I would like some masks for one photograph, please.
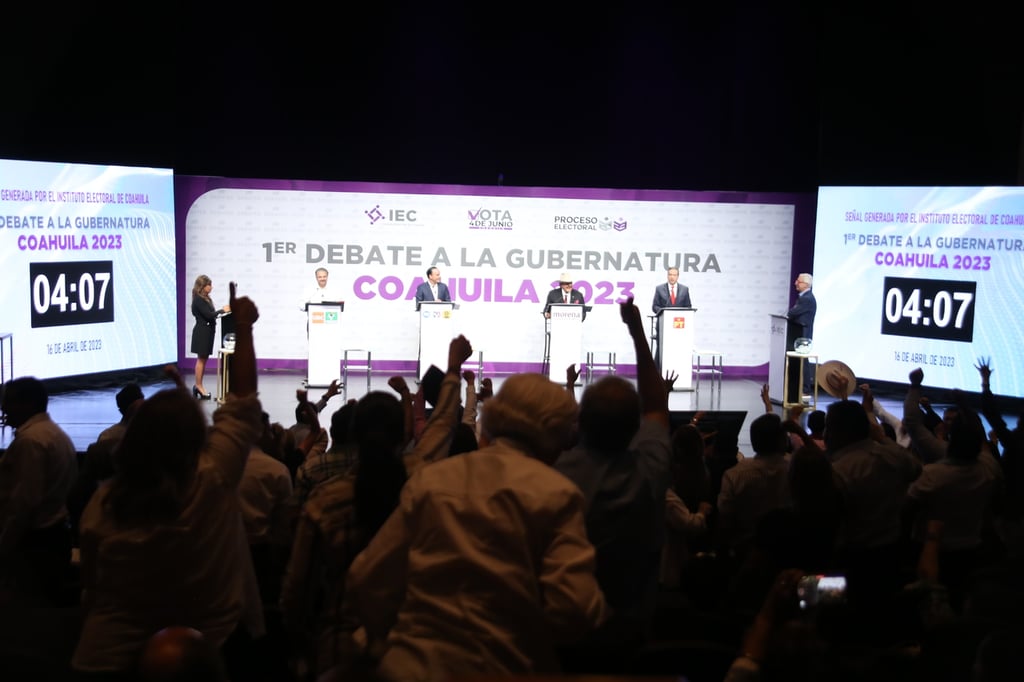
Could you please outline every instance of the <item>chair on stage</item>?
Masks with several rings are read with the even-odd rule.
[[[695,390],[700,391],[701,376],[709,376],[711,388],[721,390],[721,385],[723,374],[723,354],[719,351],[703,349],[703,350],[693,350],[693,373],[695,377]]]
[[[587,351],[585,363],[586,367],[585,376],[588,384],[592,382],[595,370],[599,371],[603,371],[610,375],[616,375],[616,353],[609,351]],[[601,361],[596,359],[599,355],[607,360]]]
[[[342,365],[342,396],[344,400],[348,399],[347,393],[349,386],[349,375],[350,371],[361,371],[365,372],[366,378],[366,392],[369,393],[371,386],[372,364],[372,355],[370,350],[366,349],[351,348],[343,350]],[[350,357],[350,354],[361,354],[360,357]]]

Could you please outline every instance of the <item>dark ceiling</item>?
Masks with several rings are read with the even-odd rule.
[[[1018,25],[1002,3],[984,1],[952,11],[925,4],[859,4],[849,13],[808,3],[674,3],[513,3],[397,9],[395,5],[326,8],[298,3],[227,10],[183,3],[100,13],[80,2],[60,11],[44,5],[9,7],[0,44],[0,76],[6,83],[0,114],[0,157],[170,167],[183,174],[333,180],[711,190],[810,191],[819,185],[1007,185],[1021,182],[1022,83]]]

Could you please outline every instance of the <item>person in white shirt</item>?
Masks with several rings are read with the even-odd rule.
[[[312,287],[300,303],[300,309],[305,310],[308,303],[313,303],[334,302],[344,300],[340,292],[333,286],[328,286],[329,272],[326,268],[321,267],[316,269],[315,273],[316,279],[316,286]]]

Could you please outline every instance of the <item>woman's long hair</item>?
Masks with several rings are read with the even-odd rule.
[[[210,302],[210,297],[205,292],[205,287],[212,284],[212,280],[206,275],[199,275],[196,279],[192,291],[192,296],[198,296]]]
[[[115,471],[105,503],[118,525],[143,526],[173,521],[181,513],[190,484],[195,474],[206,433],[205,418],[195,402],[183,390],[172,389],[159,392],[144,402],[130,423],[121,443],[114,453]]]

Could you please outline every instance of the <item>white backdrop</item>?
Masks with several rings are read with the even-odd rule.
[[[567,198],[475,195],[472,187],[447,188],[438,194],[222,188],[202,193],[187,209],[185,280],[207,273],[217,284],[212,295],[218,306],[227,300],[227,282],[233,280],[259,305],[258,353],[264,360],[301,361],[306,357],[305,318],[298,305],[314,282],[314,269],[324,266],[344,297],[345,347],[372,349],[375,363],[416,360],[418,321],[412,296],[429,266],[437,265],[457,304],[455,329],[484,351],[487,363],[531,365],[540,363],[543,352],[543,301],[563,271],[569,272],[593,309],[584,324],[583,349],[618,352],[620,365],[636,361],[615,302],[632,293],[645,316],[650,314],[654,288],[665,281],[666,267],[678,264],[697,312],[696,345],[721,351],[730,367],[755,367],[768,363],[768,314],[783,312],[788,306],[794,207],[789,204],[730,203],[572,198],[573,190],[564,190]],[[187,340],[193,322],[189,316],[179,334]]]

